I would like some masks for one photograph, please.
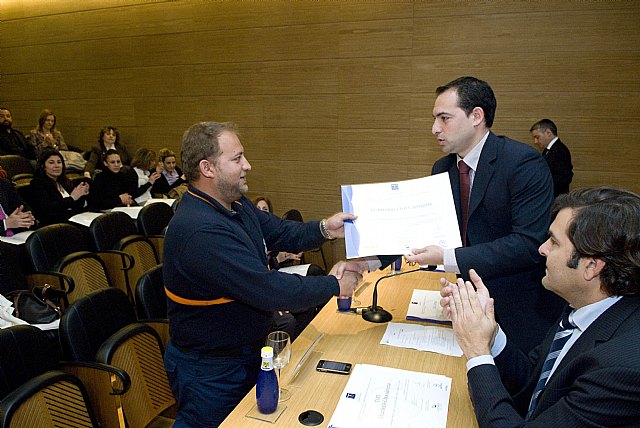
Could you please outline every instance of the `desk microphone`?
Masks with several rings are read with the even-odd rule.
[[[372,305],[367,308],[362,310],[362,318],[367,321],[375,323],[382,323],[392,321],[392,314],[377,305],[377,287],[380,282],[385,279],[420,271],[431,271],[435,270],[437,266],[433,265],[428,266],[402,272],[396,272],[383,276],[377,280],[374,286],[372,301]]]

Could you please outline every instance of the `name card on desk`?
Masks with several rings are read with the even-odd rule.
[[[451,321],[444,317],[442,313],[442,308],[439,303],[441,298],[439,291],[414,289],[409,305],[406,318],[407,320],[428,322],[433,323],[451,325]]]
[[[335,411],[330,420],[329,428],[369,427],[384,428],[407,428],[411,427],[442,428],[446,427],[452,379],[445,376],[372,365],[357,364],[354,369],[343,391]]]

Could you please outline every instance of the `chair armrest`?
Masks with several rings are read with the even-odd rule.
[[[43,286],[47,284],[57,289],[66,291],[66,295],[74,291],[75,285],[73,278],[68,275],[53,271],[51,272],[36,272],[25,276],[26,283],[29,290],[37,286]]]
[[[125,422],[122,416],[122,403],[121,396],[127,392],[131,385],[131,380],[129,376],[125,371],[110,365],[94,362],[61,362],[61,370],[75,376],[81,380],[87,390],[93,411],[98,420],[103,428],[117,427],[124,428]]]

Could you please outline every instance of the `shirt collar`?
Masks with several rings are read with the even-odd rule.
[[[596,302],[585,306],[573,311],[569,317],[571,322],[581,331],[585,330],[603,313],[622,298],[622,296],[611,296]]]
[[[549,142],[549,143],[546,147],[547,150],[550,150],[553,145],[558,139],[558,137],[555,137],[554,139]]]
[[[210,205],[215,209],[221,213],[229,217],[234,217],[239,214],[238,211],[242,209],[243,205],[242,200],[243,199],[235,201],[231,204],[232,206],[232,210],[229,210],[217,201],[216,199],[201,191],[191,185],[189,185],[188,189],[192,196],[198,199],[202,200]]]
[[[480,155],[482,151],[484,145],[488,137],[490,131],[487,132],[476,146],[464,157],[465,162],[474,172],[477,170],[477,166],[479,162]],[[463,158],[458,155],[457,156],[457,164]]]

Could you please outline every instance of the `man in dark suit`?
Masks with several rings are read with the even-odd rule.
[[[529,131],[534,139],[534,143],[542,152],[542,156],[546,161],[552,174],[554,191],[554,198],[560,194],[568,192],[573,175],[573,168],[570,151],[567,147],[557,136],[557,128],[554,122],[549,119],[543,119],[533,124]]]
[[[30,227],[34,224],[35,220],[29,208],[20,197],[12,182],[4,178],[6,175],[6,171],[0,167],[0,236],[8,236]],[[0,241],[0,293],[2,294],[23,287],[19,280],[23,275],[27,264],[23,245],[16,245]]]
[[[554,218],[549,230],[549,239],[540,246],[539,252],[546,257],[546,273],[542,285],[570,303],[560,324],[553,327],[544,341],[527,356],[512,345],[494,319],[494,303],[480,277],[474,271],[471,276],[473,283],[460,280],[455,284],[444,282],[441,304],[452,321],[455,335],[467,359],[467,371],[469,389],[479,426],[497,428],[528,426],[553,427],[589,427],[640,426],[640,195],[618,189],[600,188],[574,191],[557,197],[552,211]]]
[[[34,161],[36,157],[34,146],[27,141],[21,132],[13,128],[13,122],[11,112],[7,107],[0,107],[0,155],[18,155]]]
[[[12,235],[15,230],[29,228],[34,224],[35,219],[28,205],[22,199],[13,185],[9,180],[0,178],[0,236]]]
[[[443,151],[448,155],[434,163],[431,174],[448,173],[450,180],[464,247],[445,249],[435,245],[413,250],[414,254],[406,256],[407,260],[426,265],[443,264],[446,271],[459,273],[468,278],[469,269],[474,268],[483,276],[496,301],[496,313],[506,332],[513,336],[522,350],[527,351],[540,342],[561,311],[562,301],[539,285],[544,272],[544,261],[536,249],[545,240],[549,221],[549,210],[553,199],[551,176],[541,156],[531,147],[502,136],[497,136],[490,131],[495,116],[496,98],[488,83],[472,77],[461,77],[437,89],[433,115],[435,119],[432,131]],[[458,162],[465,160],[470,189],[467,205],[462,202],[462,193]]]

